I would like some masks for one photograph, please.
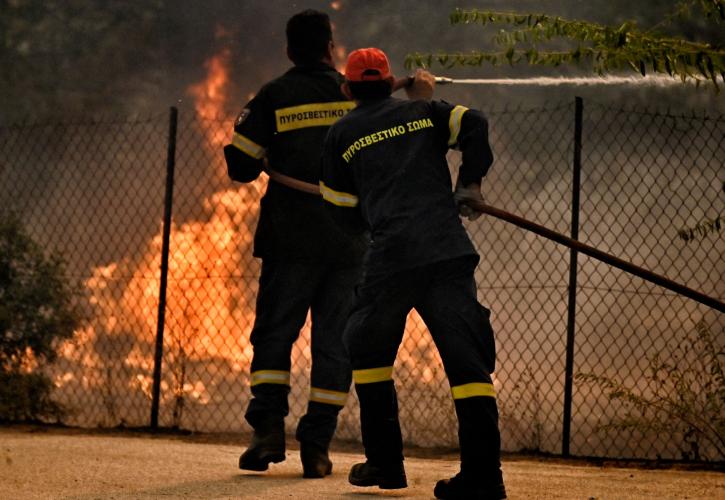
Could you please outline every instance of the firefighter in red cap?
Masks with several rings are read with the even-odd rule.
[[[241,469],[261,471],[285,459],[284,417],[288,414],[291,350],[310,309],[311,313],[311,383],[308,406],[296,429],[304,477],[315,478],[330,474],[332,469],[328,448],[336,427],[338,414],[345,404],[351,381],[351,369],[342,342],[342,334],[348,314],[352,289],[359,277],[361,261],[367,242],[366,238],[344,234],[325,209],[318,189],[322,144],[329,126],[356,106],[339,90],[344,78],[334,69],[332,56],[333,44],[329,17],[322,12],[307,10],[290,17],[286,27],[287,53],[294,66],[283,75],[266,84],[245,107],[235,122],[232,143],[223,147],[229,175],[235,181],[251,182],[265,169],[271,178],[261,203],[259,219],[254,240],[254,255],[263,259],[251,342],[254,348],[250,374],[252,397],[244,416],[254,430],[253,440],[238,462]],[[413,96],[427,85],[416,80],[408,94]]]
[[[354,50],[348,57],[343,91],[359,105],[331,127],[325,142],[320,190],[332,213],[345,227],[369,232],[370,241],[351,313],[343,335],[353,367],[353,378],[360,405],[361,431],[367,462],[352,466],[348,480],[355,485],[393,489],[407,486],[392,364],[403,336],[406,317],[414,307],[427,325],[444,363],[458,419],[461,466],[457,476],[437,482],[434,491],[436,498],[499,499],[506,497],[500,464],[500,440],[497,405],[491,375],[495,366],[495,346],[488,310],[477,301],[474,273],[479,257],[460,220],[460,214],[472,219],[481,215],[464,204],[466,199],[481,200],[480,183],[494,159],[489,145],[487,121],[480,111],[431,100],[404,101],[391,97],[392,77],[386,55],[377,48]],[[449,147],[463,152],[454,194],[446,158]]]

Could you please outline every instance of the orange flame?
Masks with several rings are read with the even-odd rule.
[[[231,56],[229,49],[223,49],[220,53],[216,54],[206,61],[204,65],[207,71],[206,78],[197,84],[191,86],[187,92],[194,98],[194,105],[199,121],[203,122],[208,143],[211,148],[217,148],[229,142],[228,131],[218,120],[223,117],[228,96],[229,78],[229,63]],[[210,126],[209,122],[214,122],[217,126]]]

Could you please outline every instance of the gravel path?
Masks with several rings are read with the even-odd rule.
[[[244,445],[217,439],[170,436],[150,436],[137,433],[99,433],[48,428],[0,427],[0,499],[117,499],[186,498],[217,499],[228,498],[283,499],[371,498],[382,497],[431,499],[435,480],[454,475],[458,465],[454,456],[439,458],[410,457],[405,460],[409,487],[402,490],[385,491],[374,488],[357,488],[347,482],[347,473],[351,465],[361,460],[361,455],[349,446],[336,446],[332,452],[333,474],[325,479],[302,479],[297,449],[288,450],[286,461],[272,466],[266,473],[247,473],[237,469],[237,459]],[[510,499],[580,499],[584,500],[625,499],[725,499],[725,473],[709,471],[599,467],[583,463],[512,458],[504,460],[503,468]]]

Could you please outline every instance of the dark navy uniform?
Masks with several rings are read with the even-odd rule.
[[[384,469],[402,463],[402,446],[392,371],[408,313],[414,307],[428,326],[445,366],[458,416],[461,453],[461,477],[501,484],[497,406],[491,376],[495,366],[495,348],[488,310],[477,302],[474,272],[479,258],[460,220],[446,158],[448,148],[458,148],[463,152],[458,181],[464,186],[480,182],[493,161],[485,117],[477,111],[439,101],[403,101],[390,97],[364,102],[331,127],[324,146],[321,191],[333,215],[348,228],[369,231],[371,242],[364,261],[362,278],[344,336],[351,359],[356,390],[360,399],[363,442],[369,464]]]
[[[246,419],[256,429],[266,421],[281,422],[288,413],[291,350],[310,309],[312,322],[312,356],[311,385],[308,409],[296,430],[299,441],[316,443],[326,449],[333,435],[339,410],[344,406],[350,384],[350,368],[341,340],[352,288],[359,275],[359,268],[364,244],[340,231],[318,196],[293,189],[271,180],[261,203],[260,214],[254,242],[254,255],[263,259],[255,321],[251,336],[254,352],[251,368],[251,386],[253,397],[246,412]],[[322,143],[329,126],[355,106],[340,93],[341,76],[333,67],[321,63],[307,66],[295,66],[280,77],[266,84],[247,105],[235,123],[232,144],[224,147],[230,178],[248,183],[263,171],[265,158],[270,169],[303,182],[318,184]]]

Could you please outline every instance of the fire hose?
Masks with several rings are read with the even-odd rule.
[[[581,242],[561,234],[516,215],[486,204],[478,200],[463,200],[467,205],[478,211],[510,223],[570,248],[624,271],[656,284],[720,311],[725,313],[725,303],[715,298],[709,296],[624,260],[618,258]]]
[[[619,269],[689,298],[721,312],[725,312],[725,303],[693,289],[626,261],[593,247],[514,214],[489,205],[479,200],[467,199],[462,201],[475,210],[504,221],[548,239]],[[265,170],[271,179],[293,189],[320,196],[319,186],[290,177],[270,169]]]

